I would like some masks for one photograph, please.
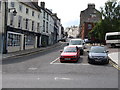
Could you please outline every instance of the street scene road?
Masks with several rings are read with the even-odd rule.
[[[60,63],[59,59],[60,55],[60,50],[62,50],[64,46],[68,45],[65,43],[63,43],[59,46],[54,47],[56,48],[51,48],[51,49],[40,52],[34,53],[36,54],[27,55],[23,57],[17,57],[6,59],[3,60],[2,69],[2,82],[3,88],[118,88],[118,70],[111,65],[112,64],[103,65],[99,65],[89,64],[87,61],[87,51],[90,47],[91,46],[87,46],[87,47],[84,51],[84,55],[81,55],[77,63]]]

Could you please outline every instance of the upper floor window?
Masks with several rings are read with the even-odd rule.
[[[22,11],[22,5],[19,5],[19,11]]]
[[[48,22],[46,22],[46,31],[48,34]]]
[[[34,29],[34,21],[32,21],[32,32]]]
[[[29,9],[27,7],[26,9],[26,14],[28,14],[29,13]]]
[[[22,16],[19,16],[18,19],[18,27],[21,27],[21,22],[22,24],[21,20],[22,22]]]
[[[26,19],[26,22],[25,29],[28,29],[28,19]]]
[[[43,19],[43,32],[45,32],[45,21]]]
[[[49,20],[49,15],[47,13],[47,20]]]
[[[92,25],[90,24],[88,24],[88,29],[92,29]]]
[[[38,20],[40,18],[40,14],[38,14]]]
[[[45,10],[43,13],[43,18],[45,18]]]
[[[15,2],[11,2],[11,7],[14,7],[15,6]]]
[[[10,16],[10,25],[13,25],[14,19],[14,17],[12,13]]]
[[[34,16],[34,11],[32,11],[32,16]]]
[[[37,23],[37,31],[39,31],[40,23]]]
[[[1,0],[0,2],[0,12],[1,10]]]

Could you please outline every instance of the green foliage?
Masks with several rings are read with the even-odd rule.
[[[105,7],[103,8],[101,8],[101,12],[103,19],[95,25],[95,27],[89,32],[89,36],[94,35],[95,37],[96,38],[102,40],[104,40],[105,34],[108,32],[116,32],[120,31],[120,5],[117,4],[117,2],[109,2],[111,1],[105,3]]]

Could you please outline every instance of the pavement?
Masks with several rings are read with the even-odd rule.
[[[24,50],[13,52],[9,52],[6,54],[2,54],[2,58],[3,60],[8,58],[22,56],[27,55],[33,53],[35,53],[47,50],[51,48],[53,48],[57,46],[61,46],[62,44],[62,42],[59,42],[55,44],[50,46],[37,48],[30,49]]]
[[[116,67],[120,70],[120,65],[119,61],[120,55],[119,57],[120,53],[120,52],[112,52],[114,53],[109,53],[108,56],[112,62],[113,63],[117,65]]]

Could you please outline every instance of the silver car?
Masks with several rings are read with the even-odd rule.
[[[101,46],[92,46],[88,52],[87,50],[88,54],[88,63],[97,63],[95,62],[100,63],[108,64],[109,63],[108,52],[109,51],[106,51],[105,47]]]

